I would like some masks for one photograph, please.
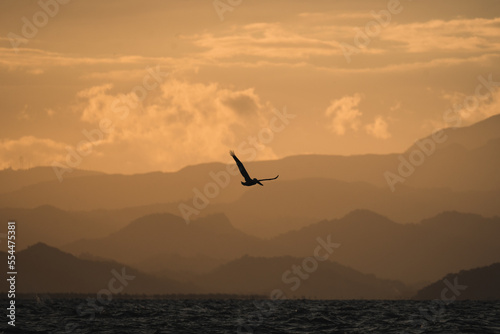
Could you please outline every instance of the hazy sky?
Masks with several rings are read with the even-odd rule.
[[[58,0],[2,0],[0,6],[0,168],[45,165],[58,161],[61,165],[110,172],[131,173],[157,170],[172,171],[191,164],[213,161],[232,162],[228,152],[232,148],[244,158],[271,159],[298,154],[355,154],[400,152],[436,128],[449,125],[442,119],[447,109],[474,96],[480,76],[500,82],[500,1],[462,0],[436,1],[417,0],[383,1],[285,0],[281,1],[239,0],[147,0]],[[464,126],[500,112],[500,92],[492,87],[491,94],[468,112],[459,112]]]

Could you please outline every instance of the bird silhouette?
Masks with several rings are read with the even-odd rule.
[[[241,182],[242,185],[247,186],[252,186],[256,184],[263,186],[264,185],[260,182],[263,181],[273,180],[278,179],[279,175],[273,178],[263,179],[251,178],[245,168],[241,161],[237,158],[234,152],[235,151],[230,151],[230,155],[232,156],[236,163],[238,167],[240,172],[244,178],[246,182]]]

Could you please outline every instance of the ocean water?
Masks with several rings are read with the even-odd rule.
[[[368,301],[364,300],[342,301],[296,300],[273,301],[263,300],[156,300],[118,299],[110,301],[107,305],[96,303],[94,299],[55,299],[44,297],[30,300],[18,300],[16,306],[16,328],[7,325],[6,316],[0,326],[0,332],[9,333],[170,333],[500,333],[500,301],[458,301],[447,304],[429,301]],[[6,307],[7,303],[4,299],[1,304]]]

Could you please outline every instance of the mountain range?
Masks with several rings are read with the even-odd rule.
[[[462,270],[457,273],[452,273],[448,274],[438,281],[433,283],[418,291],[413,299],[427,300],[434,299],[441,300],[448,303],[457,300],[500,300],[500,288],[498,282],[500,282],[500,263],[495,263],[488,266],[481,267],[468,270]],[[443,296],[448,299],[444,300]]]
[[[261,187],[242,187],[235,164],[209,163],[186,167],[176,172],[156,172],[132,175],[122,175],[80,170],[66,173],[60,183],[51,167],[0,171],[0,221],[15,221],[20,273],[19,288],[24,292],[95,292],[107,284],[111,272],[122,268],[138,278],[136,288],[130,286],[130,293],[225,293],[264,294],[279,288],[292,298],[303,296],[314,298],[407,298],[431,282],[435,282],[417,294],[418,299],[433,296],[451,272],[476,285],[496,277],[496,267],[486,267],[500,261],[500,244],[496,241],[500,231],[500,114],[467,127],[446,129],[420,140],[400,154],[343,156],[299,155],[272,161],[244,161],[252,175],[280,174],[280,178]],[[283,277],[283,273],[313,256],[318,246],[326,243],[338,245],[327,261],[320,262],[307,279],[300,278],[300,288],[293,291]],[[400,178],[396,184],[387,181],[388,172]],[[6,236],[6,223],[0,226],[0,239]],[[486,299],[487,290],[471,294]],[[484,268],[470,273],[467,269]]]
[[[104,298],[110,301],[115,294],[144,295],[167,295],[190,294],[207,295],[211,294],[258,295],[281,299],[298,298],[322,299],[438,299],[443,297],[443,290],[447,290],[445,294],[452,300],[477,299],[498,300],[500,296],[497,284],[500,274],[500,263],[448,275],[418,291],[398,281],[380,279],[371,274],[365,274],[331,261],[318,261],[312,268],[308,259],[288,256],[271,258],[244,256],[220,266],[204,274],[194,276],[190,282],[181,283],[164,275],[151,275],[114,261],[91,260],[79,258],[42,243],[39,243],[17,253],[17,270],[23,274],[16,277],[16,294],[39,294],[49,299],[51,294],[95,294],[98,300]],[[8,291],[8,281],[0,283],[0,291],[4,292]],[[7,253],[0,251],[0,258],[7,260]]]
[[[38,243],[16,253],[16,270],[18,274],[16,278],[16,293],[80,293],[95,294],[104,289],[110,290],[105,293],[149,294],[198,293],[195,287],[187,283],[182,283],[166,278],[162,279],[140,272],[135,269],[113,261],[94,261],[79,258],[42,243]],[[7,291],[7,281],[3,280],[0,286],[1,291]],[[1,251],[0,256],[6,263],[7,253]]]
[[[141,267],[151,273],[169,269],[158,259],[177,256],[193,260],[191,270],[184,268],[187,272],[203,272],[194,259],[202,256],[211,259],[214,265],[221,261],[233,260],[244,255],[266,257],[283,256],[310,257],[318,243],[318,237],[341,245],[333,257],[334,261],[362,272],[374,274],[378,277],[397,280],[412,284],[433,281],[449,272],[488,264],[500,261],[500,244],[496,241],[500,231],[500,218],[485,218],[480,215],[446,212],[416,224],[398,224],[385,217],[367,210],[356,210],[339,219],[320,221],[296,231],[291,231],[270,239],[261,239],[244,233],[235,228],[223,214],[211,215],[187,224],[179,217],[167,213],[150,215],[137,219],[117,232],[102,238],[75,241],[61,248],[74,254],[93,254],[131,265],[151,262],[156,264],[153,270]]]
[[[365,275],[346,267],[330,262],[320,264],[317,273],[313,273],[304,282],[295,289],[293,285],[285,284],[282,278],[284,271],[303,259],[290,257],[272,258],[252,258],[245,256],[222,266],[204,275],[197,276],[195,283],[181,283],[166,277],[153,276],[116,262],[91,260],[82,259],[41,243],[39,243],[17,253],[17,270],[23,274],[16,277],[16,293],[53,294],[67,293],[72,294],[78,293],[95,294],[106,294],[110,296],[120,293],[133,294],[211,294],[219,293],[247,295],[258,294],[268,296],[276,289],[282,289],[283,296],[289,298],[298,298],[302,296],[333,299],[369,298],[373,299],[402,298],[407,291],[403,283],[378,279],[371,275]],[[7,280],[0,285],[0,291],[8,291]],[[8,254],[1,252],[0,257],[5,259]]]
[[[110,209],[161,203],[177,202],[189,200],[194,196],[193,188],[203,190],[205,185],[215,180],[223,171],[227,171],[227,165],[219,163],[206,163],[198,165],[186,167],[176,172],[153,172],[144,174],[128,175],[106,174],[75,170],[59,182],[55,175],[50,176],[51,167],[39,168],[28,170],[4,170],[0,172],[0,180],[9,180],[9,185],[1,191],[0,207],[33,207],[48,204],[64,209],[87,210],[102,208]],[[498,155],[500,142],[500,115],[496,115],[467,127],[445,129],[440,139],[445,138],[444,142],[433,141],[431,137],[421,139],[416,143],[434,142],[434,148],[428,145],[422,165],[416,166],[414,173],[404,181],[404,185],[419,188],[449,188],[453,190],[495,190],[499,188],[500,180],[497,172],[500,165],[500,160]],[[411,161],[409,156],[413,151],[424,150],[417,143],[401,154],[340,156],[303,155],[268,161],[245,162],[246,167],[256,175],[263,175],[270,172],[280,173],[280,180],[296,180],[308,178],[325,178],[348,182],[365,182],[380,187],[389,188],[384,174],[387,170],[396,173],[401,162],[400,156]],[[241,176],[231,177],[228,186],[223,186],[218,197],[210,201],[214,203],[229,201],[242,195],[248,189],[243,189],[237,180]],[[228,163],[233,164],[228,154]],[[221,177],[220,184],[225,183]]]

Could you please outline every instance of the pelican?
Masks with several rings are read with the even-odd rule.
[[[230,155],[232,156],[236,163],[238,167],[240,172],[244,178],[246,182],[241,182],[242,185],[247,186],[252,186],[256,184],[263,186],[264,185],[260,182],[263,181],[273,180],[278,179],[279,175],[273,178],[265,179],[260,179],[254,178],[252,179],[249,175],[244,166],[241,162],[236,156],[234,152],[235,151],[230,151]]]

